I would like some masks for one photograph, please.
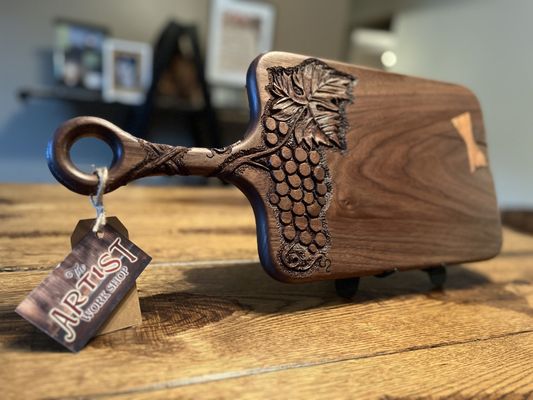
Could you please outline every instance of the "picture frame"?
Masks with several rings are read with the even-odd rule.
[[[105,102],[117,102],[132,105],[139,105],[143,103],[145,98],[145,94],[151,83],[152,71],[152,49],[150,45],[146,43],[130,41],[118,39],[108,39],[104,42],[103,51],[103,86],[102,95]]]
[[[213,84],[241,87],[245,84],[247,70],[252,60],[260,54],[272,50],[275,16],[275,9],[273,5],[267,3],[238,0],[213,0],[211,4],[210,25],[208,40],[206,67],[208,81]]]
[[[102,86],[103,60],[103,45],[109,35],[109,31],[106,27],[73,20],[64,18],[58,18],[54,20],[54,28],[55,40],[53,56],[53,66],[55,79],[59,84],[71,87],[85,88],[91,90],[100,90]]]

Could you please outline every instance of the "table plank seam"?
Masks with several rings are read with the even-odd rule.
[[[174,267],[179,268],[197,267],[216,266],[250,265],[255,265],[259,266],[259,258],[254,258],[252,259],[246,259],[210,260],[190,261],[160,262],[152,263],[146,268]],[[41,265],[30,265],[26,266],[8,266],[0,267],[0,273],[27,272],[38,271],[45,272],[53,269],[56,265],[48,265],[44,267]]]
[[[121,391],[116,391],[78,395],[70,397],[66,397],[66,399],[75,399],[81,397],[97,398],[123,396],[129,394],[148,393],[188,386],[196,385],[240,378],[261,375],[283,371],[334,364],[350,361],[354,361],[400,354],[433,349],[483,342],[521,335],[533,334],[533,329],[530,329],[486,337],[466,340],[462,340],[419,346],[412,346],[401,350],[376,352],[352,357],[348,357],[296,364],[289,364],[266,367],[252,368],[239,371],[232,371],[202,375],[188,378],[178,379],[157,383]]]

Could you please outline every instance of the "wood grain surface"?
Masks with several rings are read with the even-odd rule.
[[[257,259],[253,215],[241,193],[232,189],[195,189],[127,187],[108,196],[107,207],[124,222],[133,240],[153,257],[153,262],[137,281],[143,317],[143,325],[97,337],[79,354],[69,354],[14,313],[14,308],[69,250],[69,235],[78,219],[93,217],[88,199],[74,195],[57,185],[0,185],[0,366],[0,399],[68,398],[103,399],[233,398],[466,399],[527,399],[533,394],[533,236],[505,229],[502,255],[489,261],[450,267],[447,283],[443,291],[432,291],[426,275],[419,271],[407,271],[384,278],[364,277],[353,303],[338,299],[330,281],[290,285],[271,280],[261,269]]]
[[[254,207],[261,264],[276,279],[289,282],[304,282],[339,279],[486,259],[497,255],[501,245],[501,228],[495,193],[487,156],[487,146],[480,105],[474,94],[462,86],[384,72],[328,60],[281,52],[271,52],[259,56],[250,66],[247,83],[252,118],[243,139],[221,149],[189,148],[151,143],[133,136],[107,121],[93,117],[79,117],[65,122],[57,131],[49,145],[47,154],[50,170],[59,181],[75,192],[89,194],[95,192],[97,177],[77,170],[67,152],[79,137],[94,136],[108,142],[116,158],[110,168],[105,190],[111,191],[134,180],[151,175],[193,175],[216,176],[234,184],[244,192]]]
[[[489,168],[478,168],[472,171],[470,166],[469,149],[453,122],[454,118],[466,114],[470,125],[461,124],[461,129],[470,129],[470,146],[476,157],[486,159],[487,146],[481,110],[474,93],[461,86],[389,73],[326,60],[328,66],[355,79],[352,102],[345,107],[346,120],[345,149],[340,151],[334,146],[322,149],[327,162],[321,163],[331,176],[331,201],[326,206],[325,227],[332,241],[326,255],[330,262],[331,268],[314,268],[303,274],[292,271],[277,258],[265,256],[279,254],[290,240],[280,234],[280,224],[276,211],[269,202],[271,183],[264,171],[249,168],[243,171],[241,176],[247,183],[239,183],[245,193],[255,189],[260,195],[249,196],[254,204],[259,225],[266,224],[265,245],[269,249],[260,249],[263,264],[269,267],[273,276],[286,281],[302,281],[343,277],[371,275],[397,269],[401,270],[490,258],[498,253],[501,243],[500,223],[493,183]],[[262,113],[267,112],[271,101],[272,67],[289,69],[307,61],[306,57],[274,52],[259,58],[254,69]],[[259,126],[249,137],[259,137],[263,127]],[[293,210],[293,219],[299,214]]]

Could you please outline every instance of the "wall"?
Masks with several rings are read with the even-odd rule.
[[[21,182],[52,181],[44,159],[44,151],[48,138],[61,122],[72,117],[89,113],[95,109],[51,100],[30,100],[26,105],[16,99],[16,92],[23,86],[33,86],[51,83],[51,56],[50,51],[53,41],[52,21],[57,17],[73,18],[110,27],[113,36],[131,40],[153,42],[167,20],[174,19],[198,25],[201,42],[205,46],[209,8],[209,0],[156,0],[152,1],[134,0],[20,0],[14,1],[0,0],[0,49],[2,56],[0,64],[0,182]],[[275,49],[290,51],[329,58],[341,58],[349,22],[349,0],[333,0],[326,2],[319,0],[272,0],[277,9]],[[97,164],[102,160],[102,147],[91,145],[85,155]],[[111,112],[104,106],[97,110],[100,116],[112,118]]]
[[[53,181],[44,161],[44,152],[48,139],[61,122],[74,116],[97,112],[100,116],[111,117],[111,112],[106,107],[92,108],[69,104],[59,101],[33,99],[25,104],[17,100],[16,93],[20,87],[51,84],[51,49],[54,39],[52,22],[57,16],[95,23],[109,27],[113,36],[140,41],[153,41],[165,22],[172,18],[198,23],[201,37],[205,38],[208,0],[157,0],[158,7],[154,7],[154,3],[140,0],[117,1],[93,0],[89,1],[75,0],[56,0],[36,1],[26,0],[8,1],[0,0],[0,50],[3,58],[0,64],[0,181],[32,182]],[[92,145],[85,156],[99,163],[109,154],[105,147]]]
[[[530,17],[533,13],[533,3],[529,0],[515,0],[511,3],[495,0],[431,1],[335,0],[331,1],[311,0],[273,0],[277,10],[275,49],[315,55],[321,57],[342,59],[350,25],[396,14],[394,28],[398,35],[398,62],[395,71],[465,84],[477,93],[483,107],[489,143],[490,157],[500,203],[504,206],[533,205],[533,158],[530,154],[533,148],[533,114],[530,110],[533,99],[533,54],[530,43],[533,32]],[[149,2],[138,0],[50,0],[42,1],[20,0],[14,1],[0,0],[0,49],[2,56],[0,64],[0,181],[52,181],[44,160],[44,151],[48,138],[61,122],[74,116],[89,113],[87,109],[49,100],[32,100],[25,105],[15,98],[19,87],[50,83],[51,60],[49,51],[53,40],[52,20],[58,16],[74,18],[109,26],[115,36],[133,40],[153,41],[165,22],[172,18],[197,24],[202,42],[206,38],[209,0],[160,0]],[[99,113],[104,116],[110,112],[103,106]],[[97,163],[100,156],[89,154]]]
[[[276,34],[274,45],[275,49],[330,59],[343,59],[345,55],[346,45],[349,38],[349,33],[351,9],[351,0],[270,0],[269,2],[275,5],[277,11]]]
[[[529,0],[515,0],[511,2],[498,0],[470,0],[466,1],[426,1],[398,13],[395,19],[394,29],[398,36],[398,63],[394,71],[464,84],[472,89],[478,96],[482,105],[488,138],[490,158],[500,204],[505,207],[533,206],[533,50],[531,44],[533,33],[531,18],[533,14],[533,2]]]

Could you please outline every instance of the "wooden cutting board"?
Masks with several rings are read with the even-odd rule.
[[[109,143],[116,155],[105,188],[110,191],[144,176],[167,174],[216,176],[234,184],[245,193],[253,207],[256,218],[259,255],[265,271],[281,281],[298,282],[374,275],[389,271],[420,268],[485,259],[495,256],[501,248],[501,227],[493,183],[489,167],[485,134],[479,102],[471,91],[461,86],[383,72],[342,63],[286,53],[272,52],[258,57],[250,66],[247,83],[252,118],[243,140],[221,149],[188,148],[155,144],[133,137],[107,121],[92,117],[81,117],[66,122],[56,133],[48,148],[49,167],[56,178],[71,190],[86,194],[93,193],[98,183],[96,177],[78,171],[69,158],[72,143],[84,136],[96,136]]]

